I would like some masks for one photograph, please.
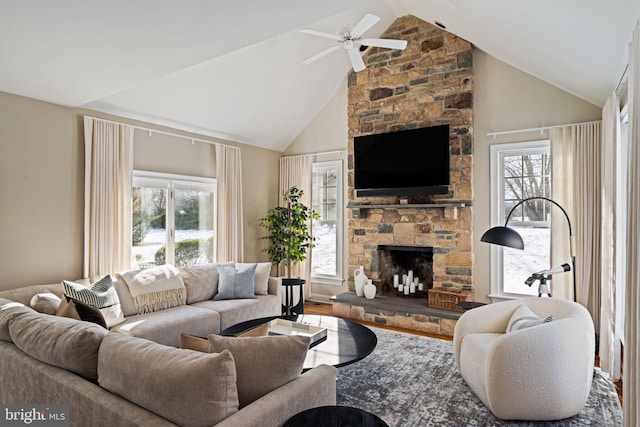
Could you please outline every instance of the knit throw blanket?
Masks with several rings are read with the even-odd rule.
[[[182,278],[177,269],[169,264],[142,270],[137,270],[124,273],[119,275],[127,285],[135,305],[139,314],[148,313],[186,304],[186,289]]]

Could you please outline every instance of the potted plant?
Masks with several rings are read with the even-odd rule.
[[[259,224],[263,228],[270,234],[262,239],[268,239],[269,245],[264,251],[268,253],[271,261],[276,265],[277,275],[280,275],[280,266],[285,263],[288,277],[283,279],[283,283],[286,287],[286,313],[291,314],[293,294],[289,299],[289,287],[299,285],[302,293],[302,285],[306,282],[300,278],[291,278],[292,266],[307,259],[307,250],[313,247],[314,238],[311,234],[308,226],[309,220],[321,218],[318,213],[301,203],[303,191],[294,186],[283,194],[285,206],[279,206],[270,210],[265,217],[261,218]],[[298,305],[302,306],[302,297]],[[302,309],[297,309],[298,313],[302,313]]]

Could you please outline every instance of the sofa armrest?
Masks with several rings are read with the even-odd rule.
[[[268,286],[268,294],[270,295],[274,295],[280,297],[280,300],[282,300],[282,278],[280,277],[269,277]]]
[[[298,413],[311,408],[336,404],[336,376],[337,370],[334,366],[320,365],[273,391],[263,396],[216,425],[220,427],[281,427],[289,418]]]
[[[519,300],[514,300],[494,304],[490,304],[468,310],[462,314],[456,323],[454,331],[454,356],[459,369],[460,352],[463,338],[468,334],[483,333],[505,333],[509,319],[517,307],[523,303]]]

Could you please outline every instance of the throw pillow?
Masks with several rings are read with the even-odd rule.
[[[545,318],[539,318],[532,310],[522,303],[514,312],[509,320],[506,332],[507,333],[523,329],[551,322],[553,319],[553,315],[548,316]]]
[[[120,302],[112,280],[111,276],[107,275],[93,284],[89,287],[74,282],[63,280],[64,295],[69,298],[84,305],[98,309],[104,320],[104,324],[109,328],[125,321],[124,315],[121,309]],[[85,307],[80,309],[76,303],[76,309],[82,320],[89,320],[82,317],[84,313],[88,313],[93,320],[93,311]]]
[[[129,336],[119,332],[111,332],[107,334],[100,347],[98,361],[98,382],[100,386],[178,425],[185,426],[212,426],[238,411],[238,399],[236,381],[236,371],[231,353],[227,351],[216,354],[207,354],[165,346],[148,340]]]
[[[244,407],[257,399],[296,378],[301,374],[311,338],[304,336],[273,336],[240,338],[242,337],[225,337],[213,334],[208,336],[210,352],[221,352],[227,349],[232,353],[236,368],[238,393],[240,408]]]
[[[192,304],[196,302],[208,300],[212,299],[218,290],[219,273],[216,264],[203,264],[179,269],[183,279],[187,295],[187,304]]]
[[[256,295],[268,295],[268,287],[269,279],[272,265],[269,261],[264,263],[236,263],[236,267],[239,271],[243,271],[251,266],[256,265],[254,280],[254,291]]]
[[[50,292],[45,292],[43,293],[39,293],[34,295],[30,302],[30,307],[41,313],[55,315],[61,302],[61,298],[54,294]]]
[[[214,300],[238,299],[255,299],[256,297],[254,291],[254,277],[256,268],[255,264],[242,271],[229,267],[218,267],[219,271],[219,278],[218,293],[214,298]]]

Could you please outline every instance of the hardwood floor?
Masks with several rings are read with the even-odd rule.
[[[452,341],[452,337],[447,336],[400,328],[384,325],[361,321],[356,321],[357,323],[392,330],[440,339]],[[304,309],[305,314],[311,314],[332,316],[333,314],[332,305],[323,303],[311,302],[305,302]],[[623,401],[622,396],[622,383],[621,380],[614,382],[621,406]],[[595,366],[599,367],[599,360],[597,357],[596,360]]]

